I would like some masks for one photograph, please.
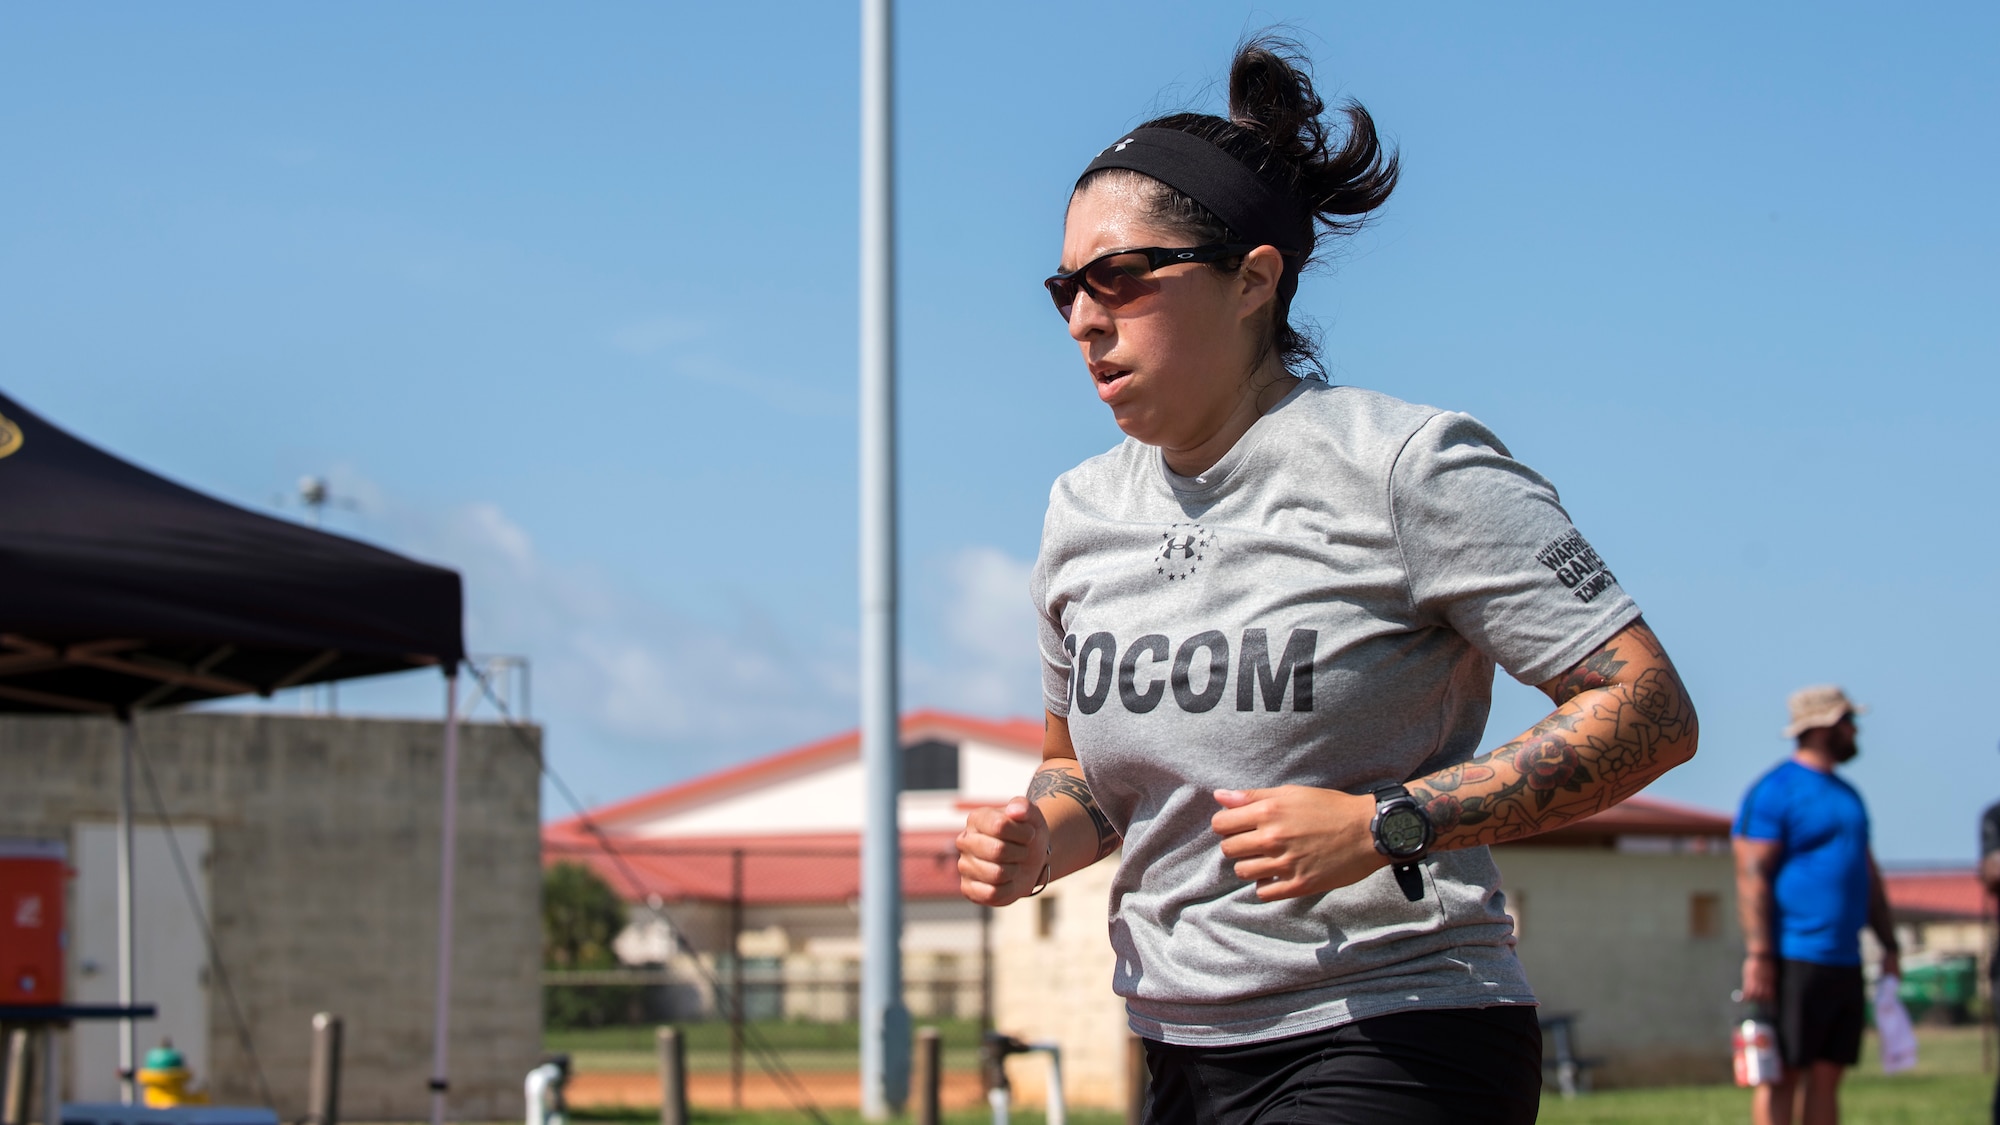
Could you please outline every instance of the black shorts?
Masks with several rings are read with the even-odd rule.
[[[1528,1125],[1537,1119],[1542,1081],[1540,1030],[1534,1008],[1523,1006],[1407,1012],[1376,1017],[1321,1031],[1258,1044],[1203,1048],[1144,1041],[1150,1081],[1143,1120],[1149,1125],[1332,1125],[1437,1125],[1482,1123]]]
[[[1860,966],[1839,966],[1785,959],[1779,963],[1777,1025],[1780,1055],[1787,1068],[1802,1069],[1819,1060],[1850,1068],[1858,1062],[1866,1016],[1862,970]]]

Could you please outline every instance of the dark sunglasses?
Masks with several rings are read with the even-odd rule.
[[[1101,256],[1071,271],[1057,273],[1043,281],[1060,315],[1068,323],[1079,290],[1089,293],[1098,304],[1108,310],[1116,310],[1136,299],[1157,292],[1161,285],[1152,274],[1163,266],[1185,263],[1206,263],[1244,255],[1257,248],[1257,244],[1215,243],[1196,247],[1178,248],[1145,247],[1116,251]]]

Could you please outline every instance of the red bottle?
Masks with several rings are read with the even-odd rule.
[[[1770,1022],[1753,1017],[1745,1019],[1735,1026],[1732,1036],[1732,1053],[1735,1082],[1739,1087],[1751,1087],[1775,1083],[1782,1077],[1782,1066],[1778,1056],[1775,1028]]]

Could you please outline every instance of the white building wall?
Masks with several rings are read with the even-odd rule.
[[[967,740],[961,746],[960,791],[964,799],[978,801],[1001,801],[1011,796],[1022,794],[1041,760],[1039,747],[1030,752]]]
[[[1130,1035],[1122,1001],[1111,991],[1116,959],[1108,938],[1106,910],[1117,854],[1051,885],[1040,895],[995,911],[994,944],[994,1029],[1025,1040],[1053,1040],[1062,1047],[1066,1100],[1076,1106],[1123,1108],[1130,1094],[1126,1061]],[[1044,1054],[1010,1058],[1007,1071],[1018,1102],[1032,1106],[1046,1105],[1048,1065]]]
[[[208,824],[180,822],[172,830],[195,892],[194,904],[188,900],[163,827],[143,824],[134,826],[135,996],[157,1008],[157,1019],[137,1021],[137,1044],[142,1054],[166,1038],[175,1043],[192,1073],[203,1079],[211,1074],[209,966],[201,919],[213,915],[208,884],[210,833]],[[117,886],[116,868],[119,836],[114,822],[78,822],[74,828],[73,908],[67,953],[68,1001],[77,1004],[114,1004],[118,1001]],[[119,1024],[112,1021],[79,1021],[69,1028],[66,1066],[73,1100],[115,1103],[120,1098],[116,1067],[103,1064],[118,1057]]]
[[[1577,1051],[1604,1061],[1592,1077],[1602,1086],[1729,1080],[1728,1036],[1742,948],[1733,892],[1733,868],[1725,847],[1706,853],[1623,851],[1606,848],[1514,846],[1495,849],[1511,910],[1518,911],[1522,930],[1518,951],[1545,1015],[1574,1015]],[[1122,1108],[1129,1094],[1127,1027],[1122,1003],[1110,989],[1115,961],[1107,936],[1105,912],[1115,857],[1051,886],[1041,895],[995,912],[995,1028],[1025,1039],[1052,1039],[1064,1046],[1065,1092],[1074,1105]],[[1046,1062],[1030,1055],[1009,1064],[1018,1099],[1035,1106],[1045,1097]],[[1691,932],[1697,909],[1715,929],[1708,937]]]
[[[802,767],[791,775],[750,780],[742,789],[618,824],[617,831],[648,839],[718,836],[811,834],[861,831],[866,778],[857,754]],[[997,801],[1022,793],[1040,761],[1040,752],[968,740],[960,740],[960,785],[956,791],[914,791],[901,795],[901,818],[904,831],[954,831],[965,823],[964,801]],[[948,731],[937,735],[949,739]]]
[[[621,822],[616,831],[646,840],[861,832],[864,776],[857,752],[802,764],[789,774],[748,778],[742,788]],[[741,954],[747,958],[780,959],[787,988],[786,1013],[797,1018],[852,1019],[852,987],[861,953],[856,903],[752,906],[745,911]],[[983,942],[981,909],[956,898],[905,900],[903,943],[909,1005],[918,1016],[973,1014],[979,1005]],[[955,832],[965,824],[967,802],[998,802],[1022,793],[1040,762],[1040,747],[1017,747],[964,738],[942,729],[906,731],[909,740],[934,737],[960,744],[959,785],[955,790],[906,792],[901,796],[900,819],[904,832]],[[615,947],[627,964],[678,964],[672,930],[649,909],[638,905]],[[666,908],[704,962],[711,965],[728,944],[727,904],[679,903]],[[1101,921],[1103,892],[1098,892],[1096,909]],[[955,855],[940,855],[938,863],[954,863]]]
[[[899,813],[902,830],[906,832],[957,832],[965,823],[966,811],[960,807],[962,799],[958,790],[904,792],[901,796]],[[1026,781],[1024,776],[1022,783],[1024,789]]]
[[[1514,845],[1494,849],[1504,888],[1519,924],[1517,951],[1546,1016],[1574,1014],[1577,1051],[1606,1060],[1594,1077],[1601,1086],[1729,1080],[1729,1027],[1738,1010],[1729,995],[1740,982],[1742,943],[1736,908],[1732,859],[1724,848],[1707,854],[1646,853],[1608,849]],[[1706,936],[1694,932],[1698,912],[1715,926]],[[1705,896],[1709,905],[1697,907],[1696,896]]]
[[[654,838],[846,832],[859,831],[864,797],[864,776],[858,758],[850,758],[776,779],[760,779],[742,789],[687,806],[671,809],[654,817],[619,825],[619,830],[641,838]]]

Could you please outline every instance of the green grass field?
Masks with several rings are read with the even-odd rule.
[[[690,1111],[690,1121],[696,1125],[801,1125],[811,1120],[802,1111],[746,1111],[738,1113],[696,1107]],[[649,1111],[613,1110],[582,1110],[572,1112],[571,1117],[581,1125],[658,1125],[658,1115]],[[1069,1125],[1124,1125],[1125,1118],[1122,1112],[1073,1109],[1066,1114]],[[981,1109],[945,1113],[941,1119],[946,1125],[991,1125],[991,1110]],[[831,1125],[861,1125],[863,1118],[854,1109],[822,1109],[822,1113]],[[1010,1119],[1016,1125],[1045,1125],[1045,1118],[1039,1110],[1017,1110]]]
[[[1974,1028],[1920,1028],[1919,1066],[1915,1071],[1895,1076],[1882,1075],[1873,1035],[1866,1040],[1862,1062],[1842,1086],[1842,1121],[1851,1125],[1985,1125],[1989,1120],[1994,1078],[1983,1072],[1981,1030]],[[1540,1121],[1554,1125],[1611,1125],[1616,1122],[1649,1125],[1740,1125],[1749,1121],[1750,1092],[1728,1085],[1604,1091],[1566,1100],[1551,1092],[1545,1093]]]
[[[1851,1125],[1979,1125],[1988,1123],[1994,1078],[1982,1070],[1982,1032],[1975,1028],[1920,1028],[1920,1066],[1911,1074],[1882,1076],[1872,1035],[1862,1062],[1843,1085],[1843,1121]],[[1552,1125],[1741,1125],[1749,1120],[1749,1092],[1730,1085],[1601,1091],[1566,1100],[1550,1090],[1544,1093],[1540,1121]],[[854,1069],[856,1056],[853,1027],[772,1023],[758,1028],[794,1069]],[[578,1066],[647,1071],[653,1067],[651,1028],[550,1033],[548,1049],[571,1051]],[[727,1028],[721,1024],[688,1026],[690,1067],[727,1068]],[[796,1125],[809,1119],[799,1112],[740,1113],[697,1111],[693,1119],[705,1125]],[[970,1023],[943,1026],[948,1066],[976,1065],[977,1027]],[[655,1113],[634,1111],[576,1112],[578,1121],[646,1125],[657,1120]],[[1120,1125],[1124,1114],[1073,1110],[1068,1116],[1073,1125]],[[990,1113],[980,1110],[946,1115],[949,1125],[988,1125]],[[854,1111],[828,1110],[824,1116],[835,1125],[858,1125],[861,1119]],[[1039,1112],[1017,1112],[1012,1120],[1023,1125],[1041,1125]]]
[[[859,1062],[859,1025],[778,1021],[754,1021],[750,1033],[780,1055],[789,1068],[799,1071],[856,1070]],[[654,1029],[650,1027],[613,1027],[584,1030],[552,1031],[545,1034],[545,1050],[571,1053],[573,1067],[579,1071],[644,1072],[656,1070]],[[729,1027],[725,1022],[683,1024],[689,1070],[727,1070],[730,1056]],[[925,1021],[941,1032],[947,1069],[976,1069],[980,1029],[973,1020]],[[755,1068],[755,1055],[746,1050],[746,1067]]]

